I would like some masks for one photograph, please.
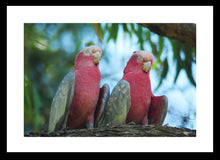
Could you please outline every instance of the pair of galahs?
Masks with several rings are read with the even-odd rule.
[[[101,89],[100,86],[101,74],[99,68],[99,61],[102,55],[102,52],[100,48],[96,46],[90,46],[81,50],[76,57],[74,70],[66,75],[60,84],[52,102],[49,123],[48,131],[52,131],[61,130],[67,127],[71,128],[71,129],[86,128],[90,129],[96,127],[100,127],[108,125],[122,124],[126,124],[133,121],[143,125],[153,124],[162,125],[167,112],[168,100],[166,96],[154,96],[151,90],[151,84],[149,75],[154,59],[153,55],[151,53],[144,51],[135,51],[127,63],[127,65],[124,70],[124,75],[114,88],[111,94],[108,84],[104,84]]]

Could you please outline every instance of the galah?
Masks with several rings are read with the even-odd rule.
[[[150,71],[152,65],[154,61],[154,57],[151,53],[144,51],[135,51],[127,63],[125,68],[123,77],[114,88],[109,98],[105,108],[104,115],[100,123],[100,126],[104,126],[110,124],[112,125],[117,124],[126,124],[133,121],[140,124],[144,125],[153,124],[162,125],[163,122],[167,113],[168,99],[165,95],[161,96],[154,96],[151,90]]]
[[[73,72],[69,72],[62,80],[52,101],[50,114],[48,131],[62,130],[67,127],[71,129],[86,128],[90,129],[97,125],[100,116],[102,116],[103,110],[108,97],[109,97],[110,92],[108,84],[104,84],[101,89],[100,86],[101,74],[99,68],[99,61],[102,55],[102,52],[100,48],[96,46],[90,46],[86,47],[79,52],[76,57]]]

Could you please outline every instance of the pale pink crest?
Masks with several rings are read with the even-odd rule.
[[[97,52],[101,53],[102,56],[102,52],[101,49],[97,46],[91,46],[93,45],[86,47],[81,50],[80,52],[83,52],[85,54],[92,54]]]
[[[134,51],[133,53],[138,56],[141,56],[142,57],[144,62],[151,61],[151,63],[152,65],[154,61],[154,57],[152,53],[146,51],[138,50],[139,51]]]

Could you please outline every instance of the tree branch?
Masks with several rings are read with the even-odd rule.
[[[100,128],[90,129],[81,129],[69,130],[67,129],[62,131],[46,132],[48,131],[36,132],[37,133],[32,132],[28,134],[25,135],[25,137],[195,137],[196,135],[196,131],[194,130],[164,126],[156,126],[154,125],[144,126],[131,123],[126,125],[109,126]]]
[[[138,23],[141,25],[147,28],[151,31],[161,36],[163,36],[180,41],[181,42],[193,47],[196,47],[196,24],[192,23]]]

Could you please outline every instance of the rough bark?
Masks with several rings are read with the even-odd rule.
[[[154,125],[144,126],[131,123],[126,125],[121,125],[109,126],[100,128],[90,129],[78,129],[72,130],[66,129],[62,131],[46,132],[48,131],[36,132],[32,132],[28,134],[25,135],[25,137],[195,137],[196,135],[196,130],[192,130],[188,129],[178,128],[167,126],[156,126]]]
[[[192,23],[138,23],[141,25],[147,28],[151,31],[161,36],[163,36],[177,40],[186,44],[193,47],[196,47],[196,24]]]

